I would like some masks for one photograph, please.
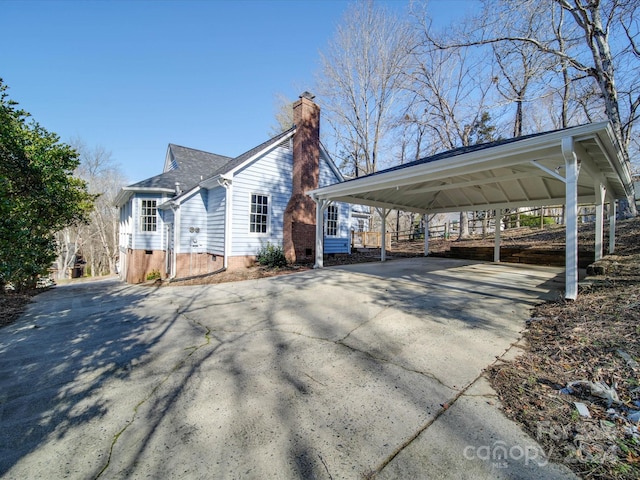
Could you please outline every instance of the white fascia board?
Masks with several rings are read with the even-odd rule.
[[[121,188],[116,197],[114,200],[113,205],[117,207],[119,207],[125,204],[129,199],[132,196],[133,192],[132,190],[127,188],[128,187],[125,187]]]
[[[185,201],[195,194],[196,193],[201,189],[200,185],[197,185],[190,190],[186,192],[181,193],[177,198],[171,199],[171,201],[174,205],[179,206]]]
[[[325,155],[324,156],[328,163],[331,169],[338,178],[340,182],[344,182],[344,177],[327,151],[322,143],[320,143],[320,156]]]
[[[587,166],[588,173],[594,180],[598,179],[603,180],[607,187],[609,193],[614,194],[614,188],[617,184],[619,193],[616,198],[622,198],[630,195],[633,191],[633,187],[629,165],[624,158],[614,134],[613,129],[610,123],[605,121],[583,127],[592,127],[591,129],[581,128],[581,131],[572,136],[574,140],[574,147],[579,158],[583,163],[583,167]],[[588,154],[581,142],[594,140],[598,148],[604,157],[611,171],[607,173],[593,156]],[[589,167],[590,162],[594,167]],[[620,186],[622,190],[620,193]]]
[[[228,182],[232,181],[232,175],[225,175],[219,174],[209,178],[199,183],[199,186],[203,188],[210,189],[222,186],[225,181]]]
[[[598,138],[600,140],[599,144],[604,148],[604,153],[611,166],[621,180],[624,191],[629,196],[633,196],[634,188],[629,164],[625,160],[622,156],[617,146],[617,141],[615,138],[611,125],[607,123],[607,127]]]
[[[116,197],[114,201],[114,206],[119,207],[128,201],[132,195],[136,193],[147,194],[155,194],[174,193],[175,191],[174,189],[166,188],[144,187],[123,187]]]
[[[518,165],[533,159],[537,159],[541,156],[533,154],[525,158],[517,158],[505,155],[504,158],[496,159],[494,155],[489,157],[475,158],[481,152],[474,152],[454,157],[407,167],[387,172],[381,172],[377,174],[327,186],[306,193],[314,198],[328,198],[334,195],[345,193],[354,195],[380,189],[402,187],[420,182],[433,181],[457,175],[465,175],[485,171],[489,169]]]
[[[277,143],[275,142],[270,144],[263,149],[257,152],[239,165],[234,168],[226,173],[225,176],[233,177],[237,171],[243,168],[265,154],[274,149],[279,145],[286,140],[290,139],[294,135],[295,131],[294,129],[293,131],[281,138]]]
[[[328,186],[307,192],[312,198],[329,198],[335,195],[346,194],[356,194],[387,187],[401,186],[414,183],[422,176],[431,180],[435,180],[451,176],[452,172],[458,170],[462,173],[473,173],[492,168],[507,167],[550,156],[559,156],[562,139],[570,136],[576,138],[587,136],[592,136],[599,131],[606,130],[609,122],[600,122],[550,133],[472,152],[464,153],[437,161],[429,162],[397,169],[386,173],[382,172],[374,175]]]

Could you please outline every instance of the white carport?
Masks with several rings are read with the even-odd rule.
[[[613,254],[615,233],[615,200],[633,198],[633,187],[629,167],[615,138],[609,122],[600,122],[544,133],[453,150],[355,179],[307,192],[317,204],[316,239],[316,268],[323,267],[323,229],[324,211],[334,201],[374,206],[384,219],[392,208],[424,214],[495,209],[498,217],[502,209],[532,206],[566,205],[566,298],[575,299],[577,295],[578,275],[577,252],[578,204],[596,205],[596,237],[595,244],[596,260],[602,257],[604,205],[609,204],[610,237],[609,252]],[[499,261],[499,229],[496,229],[496,248],[495,261]],[[385,260],[385,241],[383,237],[381,259]],[[425,255],[429,239],[425,238]]]

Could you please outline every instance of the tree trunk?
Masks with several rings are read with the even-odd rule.
[[[468,212],[460,212],[460,222],[459,235],[458,240],[468,238],[470,237],[469,228],[469,219]]]

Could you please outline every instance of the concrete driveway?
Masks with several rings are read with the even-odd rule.
[[[260,280],[205,286],[160,288],[128,285],[111,280],[64,285],[39,295],[19,322],[0,331],[0,474],[5,478],[251,478],[304,479],[397,478],[571,478],[565,470],[547,463],[536,443],[500,414],[498,401],[481,372],[517,342],[532,305],[544,298],[557,297],[563,275],[555,268],[490,264],[431,258],[418,258],[319,270]]]

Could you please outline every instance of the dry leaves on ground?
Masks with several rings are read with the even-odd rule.
[[[581,289],[575,302],[562,300],[541,305],[535,308],[524,336],[524,354],[512,361],[498,363],[489,369],[488,375],[502,402],[505,413],[524,427],[545,449],[549,458],[567,465],[584,478],[609,479],[640,479],[640,434],[637,427],[640,416],[640,295],[640,257],[637,240],[640,221],[634,219],[621,224],[622,230],[617,255],[608,256],[599,263],[604,266],[605,276],[595,277]],[[582,380],[584,385],[602,383],[615,390],[620,402],[611,402],[597,396],[589,389],[567,389],[567,384]],[[582,403],[589,409],[590,418],[581,417],[574,402]]]
[[[0,295],[0,327],[11,324],[21,315],[33,296],[39,292],[33,291],[24,293],[6,292]]]

